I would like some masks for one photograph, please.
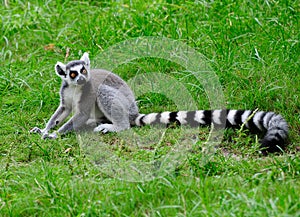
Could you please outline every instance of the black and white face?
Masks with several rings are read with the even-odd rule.
[[[56,73],[64,80],[69,84],[72,85],[83,85],[87,83],[89,81],[90,77],[90,69],[89,65],[90,63],[89,58],[87,53],[84,53],[80,60],[71,61],[66,65],[60,62],[58,62],[55,66]]]
[[[76,85],[84,85],[89,79],[89,75],[88,71],[85,66],[85,64],[80,63],[83,61],[80,61],[76,62],[72,62],[72,64],[70,67],[69,64],[66,66],[66,73],[69,81],[68,83]]]

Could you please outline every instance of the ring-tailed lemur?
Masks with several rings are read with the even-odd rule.
[[[246,110],[208,110],[186,111],[140,114],[132,91],[126,83],[120,77],[113,73],[102,69],[90,69],[90,62],[88,53],[84,53],[80,60],[71,61],[66,65],[60,62],[55,65],[55,71],[63,80],[60,92],[60,104],[56,111],[49,120],[44,129],[36,127],[31,130],[31,132],[40,133],[43,138],[56,138],[58,133],[63,134],[73,130],[82,129],[93,126],[95,132],[116,132],[127,129],[134,125],[139,126],[156,124],[158,123],[167,125],[173,122],[180,124],[186,124],[194,127],[213,124],[217,126],[235,127],[243,124],[249,129],[266,133],[261,142],[261,146],[268,152],[273,152],[278,150],[277,146],[282,147],[288,135],[288,125],[281,115],[270,112]],[[63,125],[56,132],[49,134],[50,129],[62,123],[73,110],[74,115]]]

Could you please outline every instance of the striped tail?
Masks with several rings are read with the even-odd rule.
[[[269,112],[248,110],[198,110],[196,111],[188,111],[168,112],[144,114],[141,114],[136,118],[135,123],[137,126],[163,124],[167,126],[173,123],[181,125],[189,125],[192,127],[205,126],[213,124],[217,128],[235,128],[243,125],[251,131],[254,132],[264,132],[265,136],[261,141],[261,146],[263,153],[275,152],[283,148],[288,135],[288,124],[282,116],[273,112]]]

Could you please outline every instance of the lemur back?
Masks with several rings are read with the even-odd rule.
[[[71,61],[66,65],[58,61],[55,67],[55,71],[63,80],[60,92],[60,104],[56,111],[49,120],[44,129],[36,127],[31,130],[31,132],[40,133],[43,138],[56,138],[57,134],[64,134],[73,130],[87,129],[92,128],[96,132],[116,132],[125,130],[135,125],[137,126],[161,124],[168,125],[172,123],[176,123],[180,125],[189,125],[193,127],[203,126],[212,124],[216,127],[239,127],[243,125],[252,131],[265,132],[265,135],[261,142],[261,147],[267,152],[272,152],[277,151],[283,146],[288,135],[288,127],[287,123],[281,115],[270,112],[247,110],[229,110],[231,109],[186,111],[168,112],[144,114],[140,114],[135,99],[134,94],[125,81],[115,74],[111,72],[101,69],[90,69],[90,62],[88,54],[84,53],[80,60]],[[54,133],[49,134],[50,130],[63,122],[73,110],[74,115]]]

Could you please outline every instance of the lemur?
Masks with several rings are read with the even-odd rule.
[[[96,132],[117,132],[128,129],[132,126],[138,126],[160,124],[168,125],[175,122],[180,125],[189,125],[193,127],[204,126],[213,124],[214,126],[237,127],[243,125],[252,131],[265,132],[265,135],[261,141],[261,147],[268,152],[274,152],[279,150],[284,146],[288,133],[288,124],[282,116],[273,112],[269,112],[248,110],[233,110],[229,109],[209,110],[184,111],[140,114],[133,92],[123,79],[111,72],[101,69],[90,69],[90,61],[88,53],[84,53],[80,60],[75,60],[65,64],[58,62],[55,66],[56,74],[62,78],[62,84],[60,90],[60,105],[50,119],[43,130],[35,126],[30,132],[41,134],[43,139],[47,138],[56,139],[58,134],[64,134],[70,131],[91,128]],[[49,131],[56,126],[62,124],[73,110],[74,115],[55,132],[49,134]]]

